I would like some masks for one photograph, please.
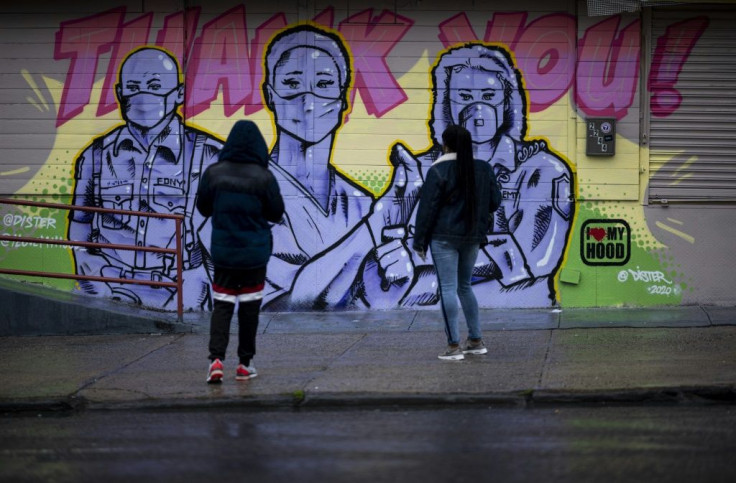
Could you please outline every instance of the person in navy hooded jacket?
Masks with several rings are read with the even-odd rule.
[[[197,207],[202,215],[211,217],[212,229],[210,251],[214,267],[212,288],[214,304],[210,327],[209,356],[211,362],[207,378],[208,383],[222,382],[223,365],[229,340],[230,326],[236,303],[238,304],[238,350],[239,364],[236,370],[236,380],[247,380],[257,375],[252,359],[256,352],[256,337],[266,275],[266,267],[272,252],[273,244],[270,223],[279,222],[284,214],[284,203],[277,181],[268,168],[268,147],[256,124],[251,121],[242,120],[235,123],[219,156],[219,161],[206,169],[199,184],[197,195]]]

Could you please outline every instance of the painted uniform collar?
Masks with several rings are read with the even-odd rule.
[[[322,215],[326,216],[330,215],[310,191],[290,172],[270,158],[269,168],[279,180],[284,180],[290,184],[295,192],[312,202],[320,211]],[[335,175],[334,167],[328,166],[328,170],[330,178],[328,201],[328,210],[332,200],[338,195],[336,185],[340,177]],[[288,188],[281,187],[283,193],[288,193]]]
[[[150,148],[145,148],[132,134],[126,125],[121,127],[118,132],[113,147],[115,156],[118,156],[121,145],[126,142],[136,146],[141,152],[148,153],[152,152],[155,147],[163,147],[170,150],[176,160],[176,165],[180,161],[183,149],[183,142],[182,135],[184,131],[182,122],[178,115],[175,115],[169,123],[164,127],[159,135],[152,142]]]
[[[494,166],[498,165],[502,166],[509,171],[516,171],[516,143],[511,137],[504,135],[500,139],[498,144],[491,158],[486,160],[488,162]],[[457,159],[457,153],[446,153],[435,160],[433,164]]]
[[[503,167],[508,171],[516,171],[516,142],[510,137],[505,135],[501,137],[493,155],[489,161],[494,166],[499,165]]]

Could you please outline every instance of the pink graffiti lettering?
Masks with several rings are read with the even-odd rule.
[[[651,109],[652,115],[660,117],[668,116],[675,112],[682,102],[682,96],[674,87],[684,64],[691,52],[693,47],[705,30],[709,22],[706,17],[699,17],[671,25],[666,29],[665,34],[658,39],[652,63],[652,68],[648,81],[648,87],[651,93]]]
[[[56,60],[71,59],[60,103],[56,125],[60,126],[80,113],[89,102],[100,55],[110,51],[119,40],[119,34],[125,10],[121,8],[117,8],[99,14],[70,21],[62,22],[56,36],[54,56]]]
[[[438,37],[446,49],[456,44],[477,41],[478,39],[465,13],[461,13],[456,15],[445,21],[439,24],[439,33]]]
[[[638,81],[639,71],[640,42],[639,21],[634,21],[617,35],[620,17],[613,17],[597,24],[588,29],[580,44],[578,63],[576,98],[578,105],[587,115],[623,118],[632,104]]]
[[[313,20],[316,24],[319,24],[333,29],[334,21],[334,7],[328,7],[314,17]]]
[[[120,66],[124,58],[129,52],[142,45],[146,45],[153,17],[153,13],[149,13],[138,18],[130,22],[123,24],[118,42],[114,46],[103,86],[100,100],[97,111],[97,116],[101,116],[117,109],[117,105],[114,86]]]
[[[387,55],[406,33],[413,24],[412,20],[385,10],[377,18],[372,19],[372,8],[350,17],[339,24],[339,30],[345,38],[352,51],[355,74],[354,88],[351,92],[351,105],[357,91],[360,91],[368,113],[380,117],[405,101],[407,97],[392,74],[386,62]]]
[[[496,13],[493,17],[487,24],[486,32],[484,38],[488,42],[495,42],[511,46],[516,46],[527,18],[527,12],[521,13]]]
[[[200,13],[200,8],[197,7],[188,9],[184,12],[177,12],[164,18],[164,27],[158,31],[155,45],[159,46],[167,50],[178,60],[180,67],[185,65],[184,60],[189,56],[194,36],[190,34],[195,31]],[[185,32],[191,33],[185,36]]]
[[[551,14],[531,22],[524,30],[514,45],[514,49],[519,68],[523,75],[529,93],[530,107],[531,112],[543,111],[560,99],[571,87],[574,77],[576,60],[574,54],[574,48],[576,39],[575,28],[576,23],[574,17],[566,14]]]
[[[282,14],[277,14],[256,29],[255,37],[252,44],[251,69],[253,81],[253,90],[250,103],[246,104],[244,112],[248,115],[256,112],[263,108],[260,86],[263,76],[263,64],[262,60],[265,56],[265,47],[268,40],[287,25],[286,17]]]
[[[195,43],[191,65],[192,79],[187,84],[186,115],[192,117],[208,109],[210,105],[217,97],[220,85],[223,92],[223,109],[226,117],[230,117],[245,105],[251,94],[253,81],[246,33],[247,29],[244,5],[239,5],[224,13],[203,26],[201,35]]]
[[[514,52],[520,69],[523,73],[527,84],[531,112],[543,111],[569,91],[573,79],[575,62],[574,54],[575,18],[566,14],[551,14],[540,18],[524,26],[527,17],[527,13],[496,13],[488,23],[483,41],[504,44]],[[440,24],[439,38],[447,48],[459,43],[479,41],[466,14],[461,13]]]
[[[506,45],[514,55],[527,87],[531,113],[544,110],[568,92],[576,73],[575,101],[585,114],[623,118],[631,107],[638,83],[640,47],[639,34],[640,24],[637,20],[619,31],[621,17],[611,17],[587,29],[579,42],[578,59],[574,59],[575,18],[567,14],[548,14],[527,24],[528,14],[524,12],[494,13],[486,25],[483,41]],[[184,66],[183,60],[189,58],[186,115],[192,116],[207,110],[221,92],[225,116],[230,117],[242,108],[247,116],[262,109],[261,87],[264,47],[275,33],[288,25],[285,14],[276,14],[256,28],[252,44],[248,44],[245,6],[240,4],[204,25],[199,36],[195,38],[200,11],[198,7],[167,16],[156,38],[156,44],[170,50]],[[120,7],[95,15],[62,22],[56,35],[55,60],[70,60],[57,117],[57,127],[80,114],[89,102],[100,57],[110,52],[110,59],[97,111],[98,117],[116,109],[114,88],[120,63],[131,50],[147,44],[153,14],[149,13],[124,23],[125,8]],[[389,54],[414,24],[414,20],[385,11],[374,18],[372,9],[367,9],[341,21],[338,27],[352,53],[355,81],[350,101],[359,91],[368,112],[380,118],[408,98],[386,63]],[[652,113],[657,116],[668,116],[679,107],[682,98],[674,86],[691,51],[707,26],[708,18],[698,17],[670,25],[657,43],[648,86],[652,93]],[[438,37],[446,48],[479,39],[465,13],[460,13],[440,23]],[[332,6],[314,16],[314,22],[332,28],[335,14]]]

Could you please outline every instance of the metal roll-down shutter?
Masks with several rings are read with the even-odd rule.
[[[701,8],[685,7],[653,8],[651,15],[652,19],[649,86],[650,97],[649,142],[649,166],[650,172],[648,196],[650,203],[687,202],[721,202],[736,203],[736,6],[701,6]],[[678,23],[698,18],[707,20],[705,28],[696,21]],[[682,102],[675,110],[666,107],[676,105],[678,92]],[[694,44],[689,40],[703,32]],[[670,91],[665,87],[669,81],[674,89]],[[683,65],[681,70],[677,76],[677,65]]]

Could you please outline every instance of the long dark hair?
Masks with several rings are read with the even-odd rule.
[[[471,231],[476,217],[477,208],[476,204],[475,181],[474,158],[472,148],[472,140],[470,132],[466,129],[457,125],[450,125],[445,130],[442,135],[443,144],[447,151],[456,153],[457,157],[456,166],[456,178],[455,189],[463,197],[465,204],[464,217],[466,233]]]

